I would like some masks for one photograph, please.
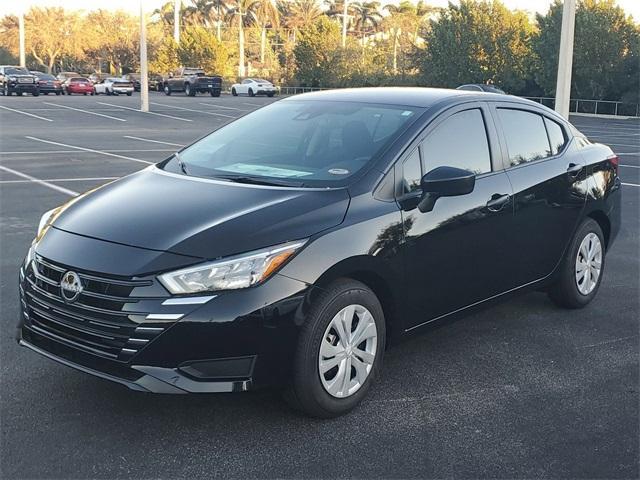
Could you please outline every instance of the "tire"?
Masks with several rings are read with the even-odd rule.
[[[83,95],[85,96],[88,94],[85,92],[83,92]]]
[[[16,92],[16,95],[19,96],[23,96],[23,92]]]
[[[249,88],[248,93],[250,97],[254,97],[255,95],[255,94],[251,88]]]
[[[92,96],[96,95],[95,94],[95,91],[93,91],[89,94]]]
[[[274,94],[272,91],[271,93],[267,93],[268,98],[269,97],[273,97],[274,95]]]
[[[170,87],[167,83],[166,85],[165,83],[164,90],[165,95],[170,96],[172,92]]]
[[[131,97],[129,96],[132,96],[132,92],[128,92],[127,95],[127,96]]]
[[[193,97],[196,95],[197,91],[196,89],[191,87],[191,85],[187,83],[186,85],[185,83],[185,95],[188,96]]]
[[[231,90],[232,96],[238,96],[237,92],[235,88],[232,88],[232,92]]]
[[[62,92],[56,91],[55,94],[57,96],[59,96],[61,93]]]
[[[598,292],[605,269],[605,243],[602,230],[597,222],[591,218],[587,218],[579,226],[560,266],[553,284],[548,288],[548,295],[555,304],[563,308],[572,309],[582,308],[591,302]],[[581,269],[586,272],[581,279],[577,271],[580,266],[586,264],[586,268]],[[586,257],[586,261],[581,261]]]
[[[210,89],[210,95],[213,97],[220,97],[220,93],[222,93],[218,90],[216,90],[212,89],[211,91]]]
[[[49,92],[42,92],[43,95],[48,96]]]
[[[40,91],[39,90],[35,90],[32,92],[32,96],[37,97],[40,95]]]
[[[385,323],[383,309],[375,294],[364,284],[350,279],[340,279],[331,284],[313,301],[299,336],[297,348],[294,358],[292,380],[285,394],[285,398],[291,406],[311,416],[319,418],[332,418],[346,413],[355,408],[366,395],[375,378],[381,370],[385,345]],[[335,321],[349,308],[355,308],[356,315],[351,319],[356,320],[351,333],[356,333],[359,325],[367,325],[367,332],[375,331],[376,336],[360,343],[358,347],[364,346],[373,362],[362,382],[358,381],[358,374],[365,364],[354,351],[363,352],[353,346],[343,347],[336,329],[332,329]],[[320,352],[323,345],[336,352],[341,349],[342,360],[336,362],[337,357],[323,357]],[[348,384],[346,392],[340,378],[340,370],[348,365]],[[324,371],[324,382],[321,378],[320,361],[327,363],[334,362],[335,366]],[[336,380],[339,391],[331,393],[327,385]]]
[[[71,92],[67,90],[66,95],[70,96],[73,94]]]

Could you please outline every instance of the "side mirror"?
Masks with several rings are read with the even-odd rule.
[[[418,205],[419,210],[424,213],[432,210],[436,202],[440,197],[465,195],[471,193],[475,186],[475,173],[470,171],[453,167],[442,166],[434,169],[423,176],[421,180],[422,197]]]

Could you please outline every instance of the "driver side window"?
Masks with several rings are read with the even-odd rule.
[[[482,111],[477,108],[455,113],[437,126],[421,144],[423,161],[425,166],[424,171],[428,172],[440,166],[448,166],[468,170],[477,174],[491,172],[491,160],[487,134]]]

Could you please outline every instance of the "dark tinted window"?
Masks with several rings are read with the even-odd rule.
[[[551,154],[555,155],[562,151],[566,144],[566,140],[563,127],[557,123],[547,118],[544,118],[549,138],[551,145]]]
[[[402,191],[403,195],[420,189],[422,175],[420,157],[418,149],[415,149],[411,155],[403,162]]]
[[[498,113],[500,120],[506,139],[510,162],[511,166],[533,161],[544,158],[551,155],[549,143],[543,119],[543,117],[537,114],[520,110],[498,108]]]
[[[438,126],[425,140],[422,145],[426,173],[440,166],[449,166],[469,170],[478,174],[491,171],[491,165],[488,141],[482,113],[479,109],[473,109],[454,114]]]

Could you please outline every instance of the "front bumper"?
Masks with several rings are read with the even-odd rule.
[[[24,83],[13,82],[9,83],[9,90],[12,92],[30,92],[37,91],[38,89],[38,85],[33,83]]]
[[[57,298],[56,286],[35,275],[33,270],[55,278],[47,268],[30,264],[20,268],[20,287],[21,319],[17,338],[21,345],[58,362],[96,376],[120,383],[134,390],[163,393],[235,392],[269,386],[282,385],[288,380],[299,329],[314,289],[301,282],[277,274],[260,286],[242,290],[221,292],[204,302],[190,304],[169,295],[152,276],[135,278],[136,282],[148,282],[130,291],[131,302],[123,302],[113,319],[102,311],[86,310],[90,298],[79,297],[76,303],[66,303]],[[74,244],[87,246],[92,242],[94,258],[123,258],[126,263],[129,247],[54,231],[48,233],[38,247],[37,260],[44,261],[40,254],[47,255],[46,264],[73,271],[92,280],[94,286],[108,277],[94,270],[52,259],[52,244],[59,245],[62,237],[70,253],[74,251]],[[121,329],[107,330],[108,324],[112,327],[119,325]],[[168,255],[148,251],[149,255]],[[55,242],[46,242],[51,234]]]

